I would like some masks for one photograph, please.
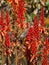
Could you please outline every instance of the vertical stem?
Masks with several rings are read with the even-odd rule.
[[[6,65],[8,65],[8,55],[7,53],[6,61]]]
[[[17,65],[17,59],[18,61],[17,52],[17,48],[16,51],[16,65]]]

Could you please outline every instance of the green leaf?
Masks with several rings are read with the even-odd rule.
[[[25,57],[23,58],[24,64],[25,65],[27,65],[27,61]]]
[[[32,20],[34,20],[35,14],[33,12],[31,15]]]
[[[49,11],[49,2],[46,2],[46,5],[48,8]]]
[[[46,2],[46,5],[49,5],[49,2]]]
[[[15,28],[13,24],[12,29],[14,29]]]

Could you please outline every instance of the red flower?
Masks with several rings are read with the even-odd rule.
[[[24,13],[25,7],[25,1],[23,0],[19,0],[18,2],[17,11],[17,15],[18,19],[17,17],[17,23],[21,25],[22,28],[24,26],[22,25],[24,20],[25,20],[24,14],[25,12]]]
[[[31,43],[31,52],[32,54],[36,54],[37,50],[37,43],[35,39],[36,38],[34,38]]]
[[[9,23],[10,21],[10,17],[7,9],[6,12],[6,23]]]
[[[45,44],[47,48],[48,50],[49,48],[49,46],[48,37],[46,37]]]
[[[40,35],[39,28],[38,24],[39,25],[38,21],[38,17],[36,16],[35,15],[34,22],[34,36],[39,42],[40,39]]]
[[[1,11],[0,21],[0,25],[2,25],[3,27],[4,22],[3,11]]]
[[[6,33],[5,36],[5,43],[6,47],[10,47],[10,37],[8,33]]]
[[[42,61],[42,65],[48,65],[48,60],[46,56],[45,56]]]
[[[34,35],[34,30],[32,26],[28,31],[28,34],[26,38],[26,41],[31,41]]]
[[[48,59],[47,54],[48,56],[47,51],[47,49],[45,47],[43,50],[43,54],[42,65],[48,65]]]
[[[41,25],[44,26],[45,26],[44,17],[44,7],[42,7],[41,10],[40,21]]]
[[[26,40],[31,46],[31,53],[34,54],[36,53],[37,49],[37,45],[34,35],[34,30],[32,26],[28,31],[28,36],[27,34]]]

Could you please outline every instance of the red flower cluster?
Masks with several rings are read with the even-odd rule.
[[[31,42],[33,42],[31,41],[35,38],[34,33],[34,28],[32,26],[30,29],[29,27],[28,33],[26,39],[26,41]]]
[[[17,21],[15,22],[17,22],[19,27],[22,28],[23,28],[23,22],[25,19],[24,15],[26,10],[25,7],[25,1],[23,0],[7,0],[12,3],[11,4],[13,8],[14,13],[18,14],[17,15]]]
[[[41,33],[45,34],[46,31],[46,28],[44,27],[45,26],[45,22],[44,22],[44,8],[42,7],[42,9],[41,9],[41,18],[40,18],[41,26],[39,26],[38,17],[36,15],[34,19],[34,26],[29,28],[29,30],[28,30],[28,34],[27,34],[26,41],[27,41],[28,47],[31,47],[29,48],[31,52],[30,54],[32,58],[31,58],[31,62],[34,58],[38,57],[40,55],[37,53],[40,45],[39,45],[39,41],[41,41],[41,36],[40,37]],[[48,59],[47,59],[48,51],[49,51],[49,42],[48,42],[48,38],[46,38],[43,48],[45,46],[45,48],[43,49],[43,54],[42,54],[43,60],[42,60],[42,65],[48,65]],[[41,27],[40,29],[39,27]],[[40,42],[42,44],[42,42]],[[40,30],[42,30],[40,31]],[[33,64],[33,65],[35,65]],[[42,31],[42,32],[41,32]],[[44,33],[43,32],[44,32]]]
[[[49,46],[48,37],[46,37],[45,44],[46,47],[49,52]]]
[[[25,19],[24,15],[25,11],[25,1],[23,0],[19,0],[18,2],[17,11],[17,15],[18,19],[17,17],[17,23],[20,24],[20,27],[23,27],[23,22]]]
[[[5,15],[6,19],[4,19],[3,12],[2,10],[0,13],[1,13],[0,20],[0,32],[4,34],[5,36],[5,45],[6,47],[10,47],[10,37],[8,33],[8,32],[10,29],[10,23],[9,25],[10,20],[8,11],[6,9],[6,17]]]
[[[42,65],[48,65],[48,53],[46,48],[43,49],[43,52],[42,56],[43,54]]]
[[[0,15],[0,26],[1,30],[6,30],[7,31],[8,30],[9,32],[10,28],[10,24],[9,26],[10,19],[9,14],[7,9],[6,12],[6,19],[4,19],[3,12],[2,10],[0,13],[1,17]]]
[[[6,22],[9,23],[10,21],[10,17],[7,9],[6,12]]]
[[[35,53],[35,58],[36,58],[37,46],[38,48],[36,39],[34,35],[34,28],[32,27],[28,30],[28,34],[26,38],[27,43],[26,43],[28,46],[28,50],[30,50],[30,55],[32,54],[33,56]],[[31,59],[32,56],[30,56],[30,58]],[[34,59],[34,58],[33,57],[33,59]]]
[[[41,25],[44,26],[45,26],[44,15],[44,7],[42,7],[41,10],[40,21]]]
[[[39,17],[35,16],[34,21],[34,36],[39,42],[40,38],[40,36],[39,25],[38,18]]]
[[[4,24],[4,20],[3,15],[2,13],[4,12],[0,11],[0,25],[3,25]]]
[[[37,50],[37,46],[38,48],[37,43],[35,39],[36,38],[34,38],[31,43],[31,52],[32,54],[36,54]]]
[[[10,37],[8,33],[6,33],[5,36],[5,44],[7,48],[10,47]]]
[[[19,17],[20,21],[24,21],[25,17],[24,19],[24,12],[25,8],[24,10],[25,4],[24,0],[20,0],[19,2],[18,0],[18,7],[17,11],[18,19]]]

